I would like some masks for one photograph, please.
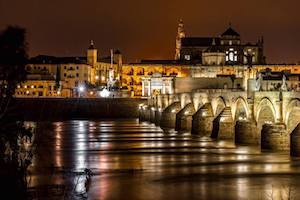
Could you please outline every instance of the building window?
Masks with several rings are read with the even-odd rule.
[[[66,77],[66,73],[64,73],[64,77]]]
[[[79,77],[79,75],[80,74],[76,73],[76,77]]]
[[[229,43],[230,47],[232,44],[232,40],[230,40]]]
[[[184,59],[186,60],[190,60],[191,59],[190,55],[184,55]]]
[[[227,51],[226,52],[226,61],[229,62],[237,62],[238,58],[237,54],[237,50],[236,52],[233,48],[231,48]]]
[[[64,65],[64,69],[67,69],[66,65],[65,67]]]
[[[76,67],[77,71],[79,68],[77,65]]]

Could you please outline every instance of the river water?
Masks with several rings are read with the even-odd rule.
[[[230,141],[213,141],[208,138],[201,138],[188,132],[178,133],[174,131],[165,131],[148,123],[140,123],[134,120],[109,120],[89,121],[81,120],[47,123],[40,124],[37,133],[37,150],[30,170],[31,178],[30,183],[31,187],[55,184],[65,185],[75,193],[82,194],[89,199],[151,199],[155,200],[180,199],[300,199],[300,160],[291,158],[287,152],[279,153],[261,152],[260,147],[236,146]],[[88,191],[85,186],[85,177],[71,174],[81,172],[86,168],[91,169],[93,173]],[[67,171],[71,173],[63,173]]]

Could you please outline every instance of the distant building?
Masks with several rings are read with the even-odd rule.
[[[184,21],[180,20],[177,33],[176,41],[175,60],[182,62],[207,65],[242,65],[248,63],[247,56],[251,55],[251,62],[254,64],[265,64],[265,58],[263,52],[263,48],[264,42],[263,38],[259,39],[255,44],[249,43],[243,44],[241,40],[240,34],[233,29],[230,24],[228,29],[219,36],[213,37],[187,37],[184,28],[183,22]]]
[[[274,64],[265,64],[265,60],[263,52],[263,38],[259,39],[254,45],[249,43],[243,44],[241,41],[240,35],[230,26],[224,33],[216,37],[187,37],[184,31],[184,25],[181,20],[178,26],[176,41],[175,60],[142,60],[136,63],[123,63],[123,57],[119,50],[111,51],[111,56],[101,57],[92,40],[85,56],[79,57],[62,57],[46,56],[42,55],[32,58],[26,68],[28,74],[27,81],[19,85],[16,91],[16,96],[21,97],[96,97],[101,96],[99,92],[105,87],[111,90],[111,96],[116,97],[120,96],[145,97],[155,94],[168,94],[173,92],[179,88],[188,88],[188,85],[194,86],[200,84],[204,87],[208,87],[207,83],[214,87],[223,88],[227,87],[242,88],[242,84],[237,81],[231,84],[232,79],[240,80],[244,78],[246,72],[251,68],[252,76],[260,72],[265,73],[270,71],[274,74],[284,72],[286,73],[287,89],[295,88],[299,81],[300,65]],[[277,86],[282,78],[274,78],[277,80],[265,80],[265,74],[261,89],[269,89]],[[85,88],[89,90],[79,92]],[[212,79],[218,77],[218,81]],[[202,78],[201,82],[196,78]]]
[[[89,48],[88,48],[86,57],[60,57],[41,55],[31,58],[29,64],[25,67],[28,74],[27,79],[24,83],[20,84],[16,93],[16,96],[21,97],[29,97],[33,96],[46,97],[52,97],[56,96],[65,97],[75,97],[79,96],[79,87],[96,86],[107,86],[109,78],[109,72],[111,71],[114,73],[112,78],[118,81],[122,78],[120,77],[122,65],[122,56],[119,51],[115,51],[112,63],[110,56],[100,58],[97,51],[92,40]],[[92,90],[90,93],[84,96],[91,96],[95,95]]]
[[[63,83],[61,82],[57,82],[54,77],[55,76],[39,74],[34,74],[36,75],[29,75],[28,74],[27,79],[24,83],[18,84],[15,93],[16,98],[17,97],[58,97],[65,96],[63,97],[70,96],[69,91],[65,90],[61,91],[59,87],[59,85]]]
[[[174,77],[169,77],[171,76],[166,77],[159,73],[155,73],[150,77],[148,77],[142,78],[142,97],[149,97],[153,95],[166,94],[173,94],[174,92]]]

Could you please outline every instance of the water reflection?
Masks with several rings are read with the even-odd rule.
[[[89,198],[94,199],[190,199],[198,198],[205,199],[286,199],[292,193],[295,198],[299,198],[299,192],[294,189],[300,186],[300,161],[296,159],[292,161],[287,153],[261,153],[260,149],[256,147],[237,146],[227,141],[214,141],[209,138],[204,138],[186,133],[177,133],[173,131],[164,132],[161,129],[147,123],[139,123],[135,120],[103,121],[90,121],[78,120],[65,122],[46,123],[38,131],[40,145],[31,172],[34,175],[32,185],[39,185],[53,183],[64,183],[76,188],[77,193],[84,189],[82,178],[63,176],[59,172],[50,177],[47,170],[51,165],[73,171],[81,171],[87,167],[95,173],[89,193]]]

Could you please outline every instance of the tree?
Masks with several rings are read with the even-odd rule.
[[[31,161],[32,155],[30,152],[24,153],[22,142],[26,139],[31,140],[32,133],[29,129],[25,128],[22,121],[7,111],[14,97],[15,90],[18,84],[25,80],[26,76],[26,72],[25,67],[28,61],[27,48],[27,44],[25,38],[25,29],[18,27],[9,26],[4,31],[0,32],[0,188],[5,192],[0,194],[3,196],[6,192],[10,197],[10,199],[22,199],[26,198],[26,194],[27,181],[26,179],[27,169]]]
[[[0,101],[0,119],[5,115],[9,104],[15,92],[17,84],[25,80],[26,76],[26,72],[25,67],[27,63],[28,59],[27,50],[27,44],[25,40],[25,29],[22,28],[10,26],[0,34]]]

